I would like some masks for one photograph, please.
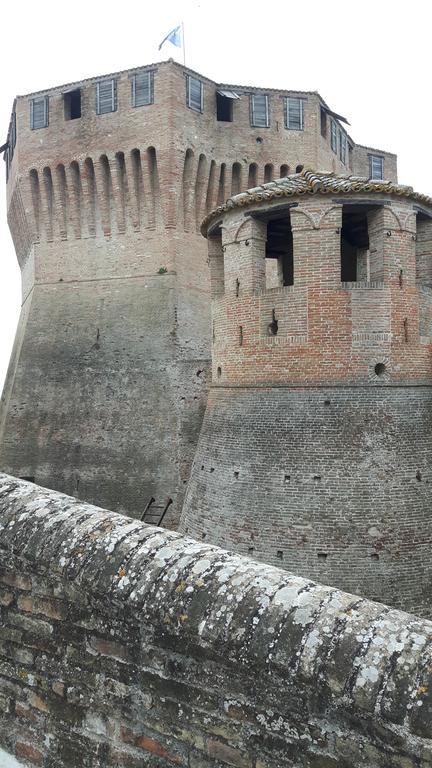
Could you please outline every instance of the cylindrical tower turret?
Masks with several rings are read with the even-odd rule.
[[[209,241],[213,320],[213,382],[181,521],[185,532],[332,585],[420,613],[429,613],[432,602],[429,549],[432,539],[431,493],[432,413],[432,290],[430,286],[432,200],[391,184],[305,172],[234,197],[208,217],[203,226]]]

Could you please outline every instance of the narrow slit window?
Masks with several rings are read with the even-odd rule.
[[[81,118],[81,89],[75,89],[75,90],[67,92],[63,94],[64,104],[64,114],[65,120],[72,120]]]
[[[101,81],[96,84],[96,110],[99,115],[113,112],[117,110],[117,94],[116,79],[110,79],[108,80]]]
[[[256,127],[269,127],[269,113],[268,94],[251,94],[250,99],[250,112],[251,126]]]
[[[374,180],[382,180],[384,177],[384,158],[381,156],[369,155],[370,167],[370,178]]]
[[[285,99],[285,125],[286,129],[304,131],[304,103],[303,99],[296,97],[289,97]]]
[[[187,80],[187,106],[191,109],[198,112],[203,112],[203,86],[202,82],[198,79],[188,75]]]
[[[323,138],[327,138],[327,114],[326,110],[321,107],[320,112],[320,124],[321,134]]]
[[[132,107],[138,107],[148,105],[154,103],[154,79],[152,70],[134,74],[131,79],[131,87]]]
[[[30,126],[32,130],[43,128],[48,126],[49,122],[49,104],[47,96],[42,96],[44,97],[31,99],[30,104]]]

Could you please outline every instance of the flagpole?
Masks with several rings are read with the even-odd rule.
[[[182,32],[183,51],[184,66],[186,66],[186,54],[185,43],[184,28],[184,24],[182,20],[181,24]]]

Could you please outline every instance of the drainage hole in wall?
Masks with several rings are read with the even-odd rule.
[[[254,548],[255,547],[251,546],[249,547],[248,548],[248,553],[251,554],[254,552]]]
[[[313,479],[315,482],[319,482],[321,479],[321,475],[315,475],[314,474]]]
[[[376,375],[378,376],[382,376],[386,371],[386,367],[384,363],[377,363],[375,366],[374,370]]]
[[[283,559],[283,552],[282,550],[278,550],[277,553],[277,558],[281,560]]]
[[[217,368],[217,377],[220,378],[222,373],[222,369],[219,365]]]
[[[318,560],[323,561],[325,561],[327,558],[327,553],[320,552],[318,553],[317,554]]]
[[[290,479],[291,479],[290,475],[286,474],[284,476],[284,482],[288,484],[289,482],[290,484]]]
[[[262,137],[258,136],[257,138],[256,136],[256,143],[259,144],[263,144],[263,140],[264,141]]]
[[[207,533],[205,532],[203,532],[201,538],[204,539],[206,538]]]
[[[210,469],[210,473],[213,473],[214,471],[214,467],[211,467]]]
[[[378,561],[379,559],[379,554],[377,553],[372,553],[371,555],[371,559],[375,561]]]
[[[201,465],[201,470],[204,470],[204,465]]]
[[[325,400],[324,403],[325,406],[329,406],[331,402],[330,400]]]
[[[416,475],[417,482],[418,481],[422,481],[422,474],[420,470],[417,470]]]
[[[234,478],[238,479],[239,475],[239,471],[234,471]]]

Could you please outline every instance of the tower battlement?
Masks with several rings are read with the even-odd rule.
[[[227,385],[282,385],[364,384],[368,385],[431,384],[432,370],[431,350],[432,334],[431,295],[432,277],[432,200],[397,185],[352,177],[342,178],[307,171],[233,197],[205,220],[203,231],[208,236],[213,308],[213,383]]]

